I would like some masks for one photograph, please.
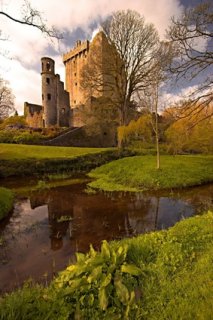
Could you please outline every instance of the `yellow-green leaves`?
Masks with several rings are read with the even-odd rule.
[[[103,258],[110,259],[110,248],[108,242],[105,240],[104,240],[101,247],[101,255]]]
[[[61,273],[59,280],[55,283],[59,286],[64,282],[63,289],[63,295],[75,299],[78,306],[75,311],[75,318],[80,319],[82,311],[86,313],[88,312],[85,310],[97,309],[103,311],[109,315],[111,320],[113,318],[114,312],[119,304],[121,310],[120,314],[116,314],[117,319],[127,318],[130,311],[133,307],[133,300],[135,303],[135,296],[133,286],[138,280],[134,277],[141,275],[141,271],[136,265],[126,263],[128,246],[124,245],[114,247],[104,240],[102,244],[100,252],[95,251],[91,245],[89,253],[85,255],[81,253],[77,253],[77,263],[68,267],[65,271]]]
[[[130,274],[131,275],[137,276],[141,275],[142,271],[138,267],[133,264],[123,264],[121,267],[121,272]]]
[[[108,305],[108,300],[105,287],[101,287],[103,288],[100,288],[98,297],[99,299],[99,303],[100,307],[102,310],[106,310]]]
[[[102,289],[102,287],[107,287],[110,283],[112,279],[112,275],[110,274],[109,274],[105,277],[104,278],[100,285]]]
[[[99,266],[94,269],[93,270],[89,276],[88,275],[87,281],[90,283],[94,282],[92,281],[97,281],[100,277],[102,274],[102,266]]]
[[[127,288],[122,282],[120,277],[116,277],[114,281],[114,284],[116,289],[116,293],[119,299],[122,303],[126,305],[128,303],[130,296],[129,297],[129,292]]]

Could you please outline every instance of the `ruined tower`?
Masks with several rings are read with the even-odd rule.
[[[64,83],[60,79],[58,74],[55,75],[55,61],[48,57],[43,57],[41,59],[42,71],[41,69],[42,85],[42,95],[43,117],[43,127],[59,126],[60,127],[68,127],[70,124],[70,112],[69,93],[64,90]]]
[[[55,63],[52,59],[47,57],[43,57],[42,59],[41,57],[42,68],[41,72],[42,80],[42,95],[43,117],[43,125],[44,127],[48,127],[53,126],[57,124],[57,105],[56,101],[55,82]]]

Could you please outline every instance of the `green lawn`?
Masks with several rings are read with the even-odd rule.
[[[150,233],[133,238],[113,242],[109,244],[104,240],[100,252],[96,252],[92,247],[87,255],[77,254],[77,263],[68,267],[55,278],[48,288],[36,285],[28,286],[0,299],[0,320],[56,320],[80,319],[93,320],[106,319],[163,320],[208,320],[212,319],[213,309],[213,267],[213,213],[209,213],[183,220],[168,230]]]
[[[5,217],[6,217],[8,213],[12,210],[13,204],[14,195],[13,195],[12,191],[11,191],[8,189],[0,187],[0,220],[1,220]]]
[[[29,158],[38,159],[42,159],[73,158],[87,154],[98,153],[103,151],[110,150],[109,148],[91,148],[69,147],[64,147],[42,146],[29,145],[7,144],[0,144],[0,159],[4,160],[21,159],[31,159]]]
[[[138,156],[120,159],[109,163],[90,171],[89,176],[96,179],[90,183],[90,187],[101,189],[107,191],[137,191],[151,189],[163,189],[198,185],[213,181],[213,156],[190,155],[180,156],[161,155],[161,167],[158,171],[156,168],[156,160],[155,156]]]

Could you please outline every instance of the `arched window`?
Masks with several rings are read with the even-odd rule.
[[[47,62],[46,66],[46,70],[49,71],[51,71],[50,62]]]
[[[50,100],[51,100],[51,94],[48,93],[47,95],[47,99]]]

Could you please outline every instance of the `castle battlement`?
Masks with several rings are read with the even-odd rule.
[[[90,42],[87,40],[83,42],[82,43],[79,39],[76,43],[76,46],[67,53],[63,55],[63,62],[65,63],[69,60],[78,55],[85,52],[86,53],[89,49]]]

